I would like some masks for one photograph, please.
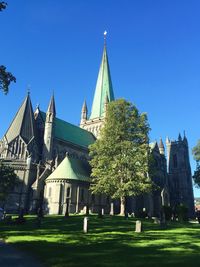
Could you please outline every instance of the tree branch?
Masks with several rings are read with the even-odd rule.
[[[2,90],[6,95],[8,92],[10,83],[12,82],[16,82],[16,78],[12,75],[12,73],[6,71],[6,67],[2,65],[0,67],[0,90]]]
[[[0,11],[3,11],[3,9],[6,9],[7,5],[7,3],[5,2],[0,2]]]

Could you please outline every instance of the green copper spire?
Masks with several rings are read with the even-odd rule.
[[[114,95],[113,91],[111,78],[110,73],[109,65],[106,48],[106,44],[104,42],[104,47],[102,61],[100,67],[97,81],[96,86],[95,93],[93,101],[90,119],[94,119],[96,118],[103,117],[105,113],[105,101],[108,99],[109,102],[114,100]]]

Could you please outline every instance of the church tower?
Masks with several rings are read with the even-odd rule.
[[[44,137],[43,154],[43,160],[45,161],[52,160],[53,144],[54,126],[54,120],[56,116],[56,112],[55,105],[54,95],[52,95],[47,111],[46,116],[45,126],[44,133]]]
[[[168,171],[169,179],[170,199],[170,203],[172,207],[176,207],[178,205],[183,204],[188,207],[189,211],[189,215],[191,218],[194,214],[194,200],[192,182],[191,168],[190,166],[189,155],[188,142],[186,136],[182,139],[180,133],[177,141],[170,141],[168,137],[166,141],[168,156],[167,154]]]
[[[84,102],[82,110],[81,117],[80,127],[89,131],[93,133],[97,139],[100,135],[100,131],[104,123],[106,110],[108,103],[114,100],[114,96],[111,78],[109,65],[106,46],[106,42],[105,39],[106,33],[104,33],[104,46],[102,59],[100,67],[96,85],[94,97],[90,116],[91,117],[87,118],[87,109],[86,102]]]

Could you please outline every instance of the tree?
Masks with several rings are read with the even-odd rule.
[[[16,82],[16,79],[10,72],[6,71],[6,67],[2,65],[0,67],[0,90],[2,90],[6,95],[8,92],[10,83],[12,82]],[[0,2],[0,11],[1,11],[6,8],[7,4],[8,3],[2,2]]]
[[[8,166],[6,166],[1,160],[0,165],[0,201],[5,201],[5,200],[7,196],[14,188],[19,182],[18,178],[14,171],[14,169]]]
[[[91,158],[90,163],[92,170],[91,174],[92,178],[91,189],[92,193],[102,193],[107,195],[114,199],[121,199],[121,215],[125,213],[125,209],[126,197],[131,196],[136,196],[148,192],[152,189],[152,182],[148,175],[150,154],[149,150],[148,139],[149,127],[146,114],[140,114],[136,107],[123,99],[119,99],[108,104],[106,112],[105,124],[101,132],[101,138],[97,140],[94,144],[90,145],[89,149]]]
[[[7,4],[6,2],[0,2],[0,11],[1,11],[6,8]]]
[[[193,149],[192,152],[193,156],[196,161],[196,169],[194,173],[193,178],[194,182],[197,187],[200,187],[200,163],[199,165],[200,161],[200,139],[197,144]]]
[[[6,67],[2,65],[1,67],[0,65],[0,90],[2,90],[6,95],[8,92],[10,83],[13,81],[14,82],[16,82],[16,78],[9,72],[6,71]]]
[[[200,140],[198,140],[197,144],[192,150],[192,152],[193,156],[197,163],[199,163],[200,161]]]
[[[200,188],[200,165],[198,165],[197,164],[196,169],[194,172],[193,179],[196,186],[196,187]]]

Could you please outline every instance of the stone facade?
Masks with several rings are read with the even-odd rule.
[[[194,200],[192,184],[192,179],[190,163],[189,159],[189,155],[188,142],[186,136],[182,139],[180,134],[177,141],[171,141],[167,138],[166,142],[168,154],[167,156],[168,166],[169,190],[170,188],[170,206],[175,207],[178,205],[183,204],[189,208],[190,216],[194,216]]]

